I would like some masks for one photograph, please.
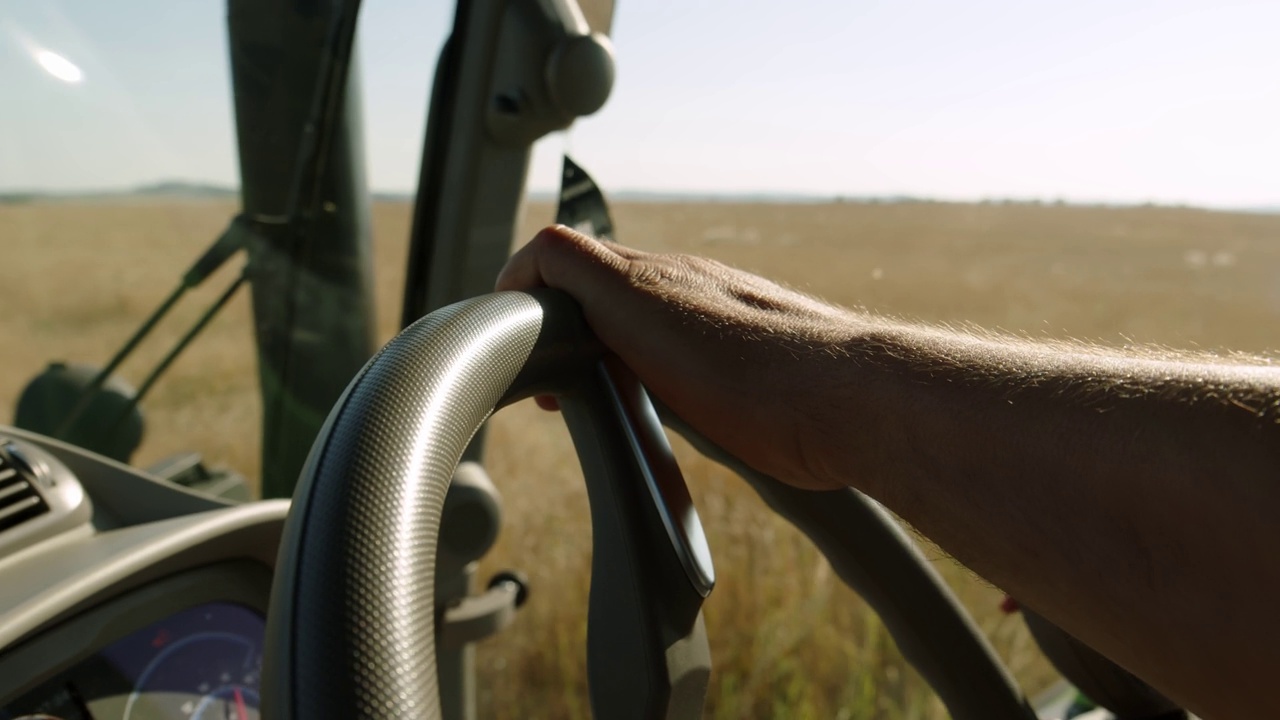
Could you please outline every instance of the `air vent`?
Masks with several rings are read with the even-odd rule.
[[[32,469],[18,461],[0,446],[0,533],[49,511],[48,505],[33,484],[34,476]]]

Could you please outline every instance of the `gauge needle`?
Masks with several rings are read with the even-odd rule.
[[[238,720],[249,720],[246,705],[242,694],[239,688],[234,688],[234,694],[237,710]]]

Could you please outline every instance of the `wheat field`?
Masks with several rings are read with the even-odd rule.
[[[1280,216],[1155,207],[1108,208],[1026,204],[860,203],[819,204],[623,203],[614,208],[620,240],[637,248],[705,254],[837,302],[924,322],[968,323],[1041,337],[1071,337],[1111,344],[1141,343],[1265,353],[1280,345]],[[716,718],[940,718],[946,713],[899,656],[881,625],[798,534],[768,513],[745,485],[677,442],[676,451],[707,529],[720,581],[705,610],[715,667],[706,716]],[[0,293],[0,404],[10,412],[23,385],[52,359],[102,364],[175,284],[183,271],[225,225],[236,207],[217,201],[138,201],[0,205],[0,245],[8,259]],[[511,629],[479,646],[481,716],[487,718],[588,718],[583,649],[590,546],[585,495],[566,433],[557,417],[525,404],[501,412],[492,423],[487,466],[504,496],[504,533],[481,569],[481,580],[502,567],[520,568],[531,577],[532,597]],[[260,412],[248,297],[242,293],[175,364],[144,404],[149,429],[135,462],[142,466],[174,452],[196,448],[210,461],[257,477]],[[998,612],[999,593],[940,555],[935,560],[1026,689],[1034,694],[1055,678],[1016,617]],[[374,208],[379,337],[387,340],[396,329],[410,212],[407,204],[385,203]],[[228,266],[191,295],[121,371],[135,384],[237,271]],[[528,237],[552,217],[548,204],[527,207],[521,237]]]

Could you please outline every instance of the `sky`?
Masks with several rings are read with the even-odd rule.
[[[542,191],[557,185],[560,154],[567,149],[609,191],[769,192],[856,196],[909,195],[953,199],[1008,197],[1117,202],[1165,202],[1227,207],[1280,205],[1280,3],[1219,0],[918,0],[891,2],[848,0],[620,0],[613,22],[619,78],[604,110],[537,145],[529,183]],[[219,0],[53,0],[0,2],[0,190],[114,188],[176,178],[232,185],[237,177],[223,6]],[[430,78],[453,12],[451,4],[429,0],[365,0],[359,32],[370,184],[380,191],[409,191],[416,180]]]

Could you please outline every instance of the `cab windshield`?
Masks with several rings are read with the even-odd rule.
[[[228,3],[218,0],[179,3],[131,0],[120,3],[38,3],[7,6],[0,14],[0,56],[5,76],[0,151],[0,233],[13,276],[0,291],[0,333],[13,341],[0,373],[0,402],[15,413],[25,388],[52,364],[68,366],[81,386],[42,386],[41,401],[53,392],[63,417],[30,411],[18,424],[85,445],[146,468],[197,450],[207,466],[235,469],[255,495],[262,472],[263,383],[316,369],[260,367],[255,327],[264,317],[254,307],[250,283],[235,284],[246,266],[248,236],[280,244],[254,217],[240,225],[242,153],[262,165],[261,147],[237,144],[236,99],[270,114],[287,102],[306,115],[320,88],[319,77],[299,74],[288,87],[262,89],[242,79],[278,59],[252,56],[257,38],[245,30],[237,63],[231,62]],[[454,11],[447,3],[371,3],[361,17],[362,48],[356,53],[354,99],[365,106],[360,148],[373,192],[372,212],[365,225],[378,227],[377,261],[377,341],[394,334],[402,284],[409,199],[416,179],[432,70]],[[145,419],[141,433],[128,428],[105,440],[103,427],[126,415],[124,405],[77,407],[76,393],[117,357],[108,383],[135,400]],[[291,185],[307,186],[299,163],[285,153],[265,161],[279,166],[258,214],[270,221],[288,219]],[[305,283],[315,267],[300,267],[302,252],[270,258],[284,282]],[[316,233],[301,229],[301,245]],[[189,274],[203,257],[202,273]],[[211,252],[220,240],[228,252]]]
[[[1119,346],[1141,344],[1266,355],[1280,345],[1280,100],[1273,76],[1280,59],[1275,8],[1204,1],[1034,4],[864,3],[709,4],[670,2],[624,3],[612,20],[620,74],[605,109],[535,146],[516,244],[556,218],[562,156],[569,151],[603,188],[619,241],[642,249],[710,256],[835,302],[912,320]],[[247,0],[4,3],[0,21],[0,240],[6,271],[0,285],[0,403],[12,424],[79,443],[165,478],[239,501],[255,500],[299,462],[329,408],[306,389],[350,376],[371,352],[401,329],[409,246],[433,74],[456,10],[446,2],[370,1],[361,12],[345,101],[359,108],[324,141],[351,149],[346,185],[328,186],[297,144],[282,153],[268,126],[279,115],[323,121],[324,76],[302,71],[287,83],[263,83],[254,69],[280,62]],[[707,717],[942,718],[944,708],[903,660],[874,614],[836,578],[821,555],[732,475],[674,441],[723,579],[705,607],[715,666]],[[536,596],[510,631],[478,649],[480,717],[586,717],[584,653],[591,540],[581,474],[561,421],[525,403],[500,413],[491,424],[484,463],[506,499],[503,530],[481,573],[509,566],[526,569]],[[1002,595],[944,557],[937,564],[1031,695],[1057,678],[1022,626],[1000,610]],[[316,26],[312,53],[326,47],[327,27]],[[276,362],[306,347],[308,362]],[[249,115],[262,132],[238,131]],[[1072,518],[1044,518],[1070,532]]]

